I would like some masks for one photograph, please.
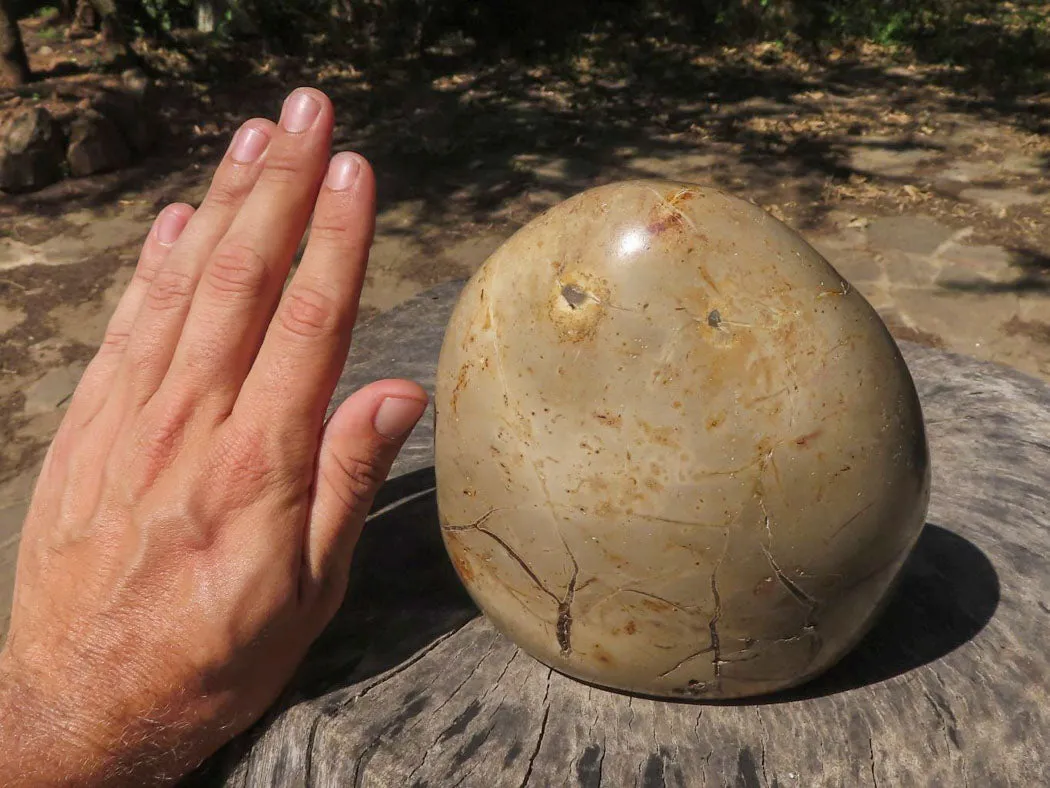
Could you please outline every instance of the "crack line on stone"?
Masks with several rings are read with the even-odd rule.
[[[565,546],[573,563],[573,571],[568,584],[566,595],[559,603],[556,630],[556,636],[559,646],[562,657],[572,654],[571,637],[572,618],[571,607],[574,599],[579,568],[574,556]]]
[[[869,510],[874,504],[874,502],[870,502],[839,526],[827,539],[825,543],[829,543],[833,540],[846,528],[857,519]]]
[[[441,526],[442,530],[453,532],[472,530],[481,530],[480,526],[496,512],[508,510],[508,507],[494,507],[489,510],[472,522],[464,525],[453,525],[445,524]]]
[[[631,587],[631,583],[654,582],[671,577],[676,577],[682,574],[681,569],[672,569],[661,573],[632,579],[630,583],[612,588],[605,594],[591,601],[585,608],[585,612],[599,606],[618,594],[625,593],[635,593],[640,595],[653,597],[654,595]],[[597,578],[592,577],[582,584],[578,584],[576,588],[577,593],[594,582],[598,582]],[[670,604],[674,605],[670,600],[666,600],[659,597],[654,597]],[[692,613],[689,609],[682,607],[683,612]]]
[[[632,588],[626,588],[620,589],[625,593],[633,593],[642,596],[660,601],[686,614],[695,615],[699,612],[696,608],[691,609],[687,607],[658,595]]]
[[[707,647],[691,654],[682,659],[669,669],[659,674],[660,678],[666,677],[684,665],[685,663],[690,661],[695,658],[711,652],[713,649],[713,645],[708,645]]]
[[[671,518],[634,512],[627,516],[637,518],[670,524],[701,528],[720,529],[726,529],[726,523],[708,523]]]
[[[651,191],[668,210],[683,220],[691,228],[694,233],[700,233],[694,221],[661,194],[654,187],[645,187]]]
[[[776,577],[789,592],[795,600],[807,608],[811,616],[813,612],[818,605],[817,601],[810,596],[785,574],[779,566],[767,547],[762,545],[762,551],[773,569]]]
[[[720,685],[721,673],[721,656],[719,636],[717,626],[722,614],[722,605],[717,586],[717,574],[728,552],[730,537],[730,532],[726,530],[724,544],[722,553],[712,572],[711,579],[711,589],[715,605],[715,611],[709,622],[709,629],[711,648],[713,655],[713,666],[715,679]]]
[[[544,585],[525,560],[519,556],[513,548],[504,540],[496,534],[482,527],[477,526],[478,531],[488,536],[503,548],[519,565],[526,573],[536,586],[557,603],[560,604],[559,598]]]
[[[768,544],[760,545],[764,555],[772,568],[777,579],[789,592],[794,599],[807,609],[807,614],[805,627],[810,628],[814,626],[813,616],[819,605],[818,601],[809,594],[784,573],[772,554],[773,544],[772,519],[765,504],[760,484],[756,492],[763,515]]]

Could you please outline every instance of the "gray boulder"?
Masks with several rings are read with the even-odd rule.
[[[35,191],[59,180],[63,174],[62,167],[65,156],[64,140],[60,125],[45,108],[32,108],[17,112],[0,126],[0,190],[10,193]]]
[[[71,173],[75,178],[114,170],[128,165],[131,160],[131,152],[122,132],[114,121],[96,110],[89,109],[74,119],[70,127],[68,148],[66,158]]]

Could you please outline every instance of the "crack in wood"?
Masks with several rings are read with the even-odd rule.
[[[473,676],[482,663],[491,655],[495,642],[495,638],[490,644],[484,655],[478,660],[468,674],[439,705],[428,713],[435,718],[447,704],[457,696],[462,688]],[[420,762],[403,781],[407,784],[411,784],[412,779],[426,764],[428,759],[438,743],[446,737],[448,730],[447,728],[437,735],[424,752],[424,756]],[[498,678],[496,683],[490,687],[478,702],[486,697],[493,686],[498,685]],[[405,731],[410,731],[415,727],[415,723]],[[513,658],[507,662],[508,667]]]
[[[339,704],[339,709],[345,709],[354,704],[369,694],[372,690],[411,667],[460,631],[462,625],[442,635],[399,665],[378,677],[360,692]]]
[[[548,669],[547,681],[544,695],[542,703],[544,708],[544,712],[540,724],[535,746],[529,758],[527,770],[520,784],[520,788],[525,788],[531,777],[535,763],[543,741],[550,712],[550,706],[548,701],[553,670]]]
[[[303,772],[304,778],[304,782],[307,786],[312,784],[312,777],[313,759],[316,735],[321,722],[325,715],[319,712],[311,723],[308,732],[305,747]]]

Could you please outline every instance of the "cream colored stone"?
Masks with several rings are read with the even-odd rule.
[[[560,204],[516,233],[487,261],[466,287],[447,329],[437,380],[436,472],[443,537],[459,575],[485,614],[527,652],[563,673],[606,686],[656,696],[722,698],[760,694],[804,682],[835,662],[863,636],[923,526],[929,487],[928,455],[920,408],[911,378],[884,325],[866,301],[794,232],[753,205],[709,189],[662,181],[634,181],[594,189]]]

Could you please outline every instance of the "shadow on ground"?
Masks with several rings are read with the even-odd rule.
[[[429,230],[489,222],[502,206],[525,194],[547,191],[558,197],[613,178],[643,177],[673,169],[684,179],[700,180],[752,196],[758,202],[792,203],[799,224],[817,225],[828,208],[828,191],[866,176],[851,163],[850,151],[858,146],[937,152],[924,127],[933,112],[975,122],[990,119],[1036,135],[1050,130],[1050,109],[1020,88],[985,90],[983,78],[960,69],[909,70],[886,58],[805,59],[775,48],[712,50],[694,42],[688,33],[655,19],[644,36],[596,35],[571,55],[537,53],[487,64],[449,47],[434,47],[426,57],[370,59],[349,45],[314,56],[274,58],[258,69],[242,50],[214,47],[190,77],[162,80],[156,104],[170,130],[163,151],[139,167],[86,183],[69,185],[10,201],[11,208],[56,215],[78,205],[96,206],[116,201],[122,194],[162,184],[167,192],[178,191],[180,179],[195,183],[215,163],[237,123],[255,114],[274,115],[285,92],[304,81],[328,91],[338,109],[337,143],[360,149],[376,163],[382,202],[415,201],[417,218],[404,232],[423,237]]]
[[[981,280],[947,281],[943,283],[943,287],[947,292],[984,294],[991,293],[1050,293],[1050,255],[1030,249],[1015,248],[1006,250],[1010,258],[1010,266],[1017,274],[1009,281],[997,282]]]

